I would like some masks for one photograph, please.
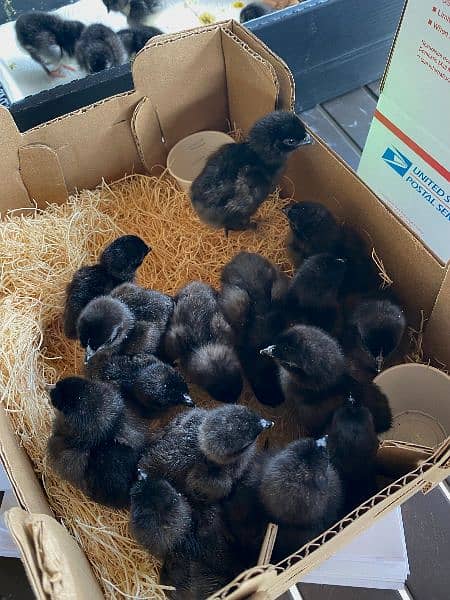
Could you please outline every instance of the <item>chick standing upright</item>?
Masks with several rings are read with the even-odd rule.
[[[335,411],[328,435],[328,447],[331,461],[337,470],[343,482],[346,501],[346,512],[350,511],[373,495],[376,490],[376,472],[375,463],[379,442],[375,431],[372,414],[369,409],[364,406],[350,395],[344,404]]]
[[[41,65],[48,75],[55,77],[63,77],[61,66],[73,71],[73,68],[62,64],[65,55],[69,57],[74,56],[76,43],[85,27],[81,22],[64,20],[54,14],[37,11],[21,14],[16,21],[15,28],[18,42],[30,55],[33,59]]]
[[[81,489],[84,493],[97,502],[113,507],[122,508],[129,505],[129,492],[136,475],[137,463],[147,442],[147,429],[143,421],[137,419],[126,410],[122,397],[116,387],[104,382],[94,382],[78,377],[69,377],[58,382],[50,394],[52,404],[58,412],[54,422],[52,434],[48,441],[48,453],[51,465],[60,476]]]
[[[290,324],[301,323],[313,325],[333,333],[336,328],[340,311],[339,293],[346,272],[346,263],[344,259],[338,258],[330,254],[324,253],[313,255],[304,261],[295,274],[290,284],[286,299],[286,314]]]
[[[233,348],[233,334],[219,307],[217,292],[207,285],[199,282],[192,282],[180,290],[176,298],[176,304],[165,340],[165,350],[171,360],[179,360],[182,368],[190,380],[206,390],[214,399],[224,402],[236,402],[241,394],[243,384],[239,361]]]
[[[348,318],[343,335],[343,346],[350,363],[351,371],[357,379],[370,380],[383,369],[385,364],[394,354],[398,347],[404,334],[406,326],[405,316],[401,308],[389,300],[373,298],[362,302],[356,306]]]
[[[292,259],[295,266],[300,266],[304,259],[312,255],[325,252],[346,260],[347,266],[341,290],[342,297],[353,294],[364,293],[378,289],[380,282],[375,266],[362,237],[351,226],[339,224],[328,208],[318,202],[299,202],[287,207],[284,211],[288,219],[291,230],[288,247]]]
[[[159,0],[102,0],[108,11],[120,12],[126,16],[129,27],[138,27],[144,25],[150,25],[149,20],[153,14],[157,11],[161,4]]]
[[[303,438],[290,444],[267,460],[262,471],[259,487],[259,495],[271,521],[277,523],[279,527],[273,558],[277,560],[281,560],[326,529],[341,517],[344,499],[342,485],[338,472],[331,464],[325,441]]]
[[[372,412],[376,432],[383,432],[390,428],[392,415],[387,398],[374,383],[360,383],[348,374],[346,360],[341,347],[337,341],[319,328],[305,325],[297,325],[288,329],[276,338],[275,343],[261,350],[264,355],[273,359],[278,365],[280,383],[285,397],[295,403],[299,415],[299,419],[310,435],[317,436],[325,432],[331,421],[334,411],[342,405],[350,393]]]
[[[274,187],[284,167],[290,153],[311,140],[301,121],[294,113],[285,111],[276,111],[266,115],[254,124],[245,142],[225,144],[210,157],[200,175],[196,178],[191,187],[191,198],[193,206],[201,220],[215,228],[224,228],[226,233],[230,230],[242,230],[256,227],[250,220],[252,216]]]
[[[153,477],[165,478],[194,502],[211,502],[218,501],[229,495],[235,483],[241,476],[255,452],[256,439],[264,430],[273,426],[273,422],[263,419],[245,406],[237,405],[225,405],[211,410],[195,409],[179,415],[169,423],[143,457],[140,466]]]
[[[77,336],[77,322],[82,310],[90,301],[98,296],[106,294],[121,283],[133,280],[136,272],[151,249],[140,237],[132,235],[125,235],[116,239],[104,249],[97,264],[90,266],[84,266],[77,270],[67,287],[63,318],[65,335],[74,340]]]
[[[285,316],[283,312],[285,294],[288,288],[288,278],[283,274],[269,261],[260,255],[246,252],[242,252],[237,255],[223,268],[221,276],[222,287],[220,298],[221,308],[235,335],[236,346],[243,370],[259,402],[274,406],[283,402],[284,398],[279,384],[276,366],[271,360],[260,354],[260,350],[269,344],[284,326]]]
[[[96,73],[112,67],[118,66],[126,62],[128,57],[124,46],[118,35],[111,29],[100,23],[96,23],[85,28],[76,44],[75,55],[80,67],[88,73]]]

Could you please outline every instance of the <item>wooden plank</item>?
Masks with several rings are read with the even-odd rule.
[[[384,590],[359,588],[340,586],[330,586],[318,584],[299,584],[300,592],[304,600],[400,600],[398,592],[394,590]]]
[[[360,88],[322,104],[324,109],[340,126],[361,150],[364,146],[368,133],[376,105],[375,99],[364,88]]]
[[[327,145],[337,153],[350,166],[356,171],[361,153],[359,149],[339,126],[338,124],[334,122],[323,108],[319,106],[304,112],[300,115],[306,124],[325,141]]]
[[[420,492],[403,505],[402,510],[410,567],[410,575],[406,584],[415,600],[447,600],[450,595],[450,504],[441,490],[437,488],[425,496]]]

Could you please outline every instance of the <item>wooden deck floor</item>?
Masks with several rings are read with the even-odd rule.
[[[450,499],[439,487],[428,495],[418,494],[403,505],[402,509],[411,573],[405,590],[402,595],[396,591],[304,584],[298,586],[301,597],[305,600],[413,600],[448,600],[450,593]],[[379,86],[377,82],[369,85],[322,104],[302,114],[308,125],[322,137],[336,153],[340,155],[352,168],[356,170],[369,128],[379,92]],[[29,600],[33,597],[19,560],[13,559],[0,559],[0,600]],[[284,594],[281,600],[288,600],[288,594]]]

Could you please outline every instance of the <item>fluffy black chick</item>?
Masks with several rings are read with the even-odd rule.
[[[120,12],[127,17],[127,21],[130,27],[137,27],[148,24],[148,19],[157,11],[161,4],[159,0],[102,0],[109,13],[111,11]]]
[[[254,454],[256,441],[260,433],[273,425],[273,422],[263,419],[245,406],[237,405],[225,405],[208,411],[196,408],[174,418],[144,455],[140,466],[154,476],[168,479],[177,489],[183,492],[194,502],[216,502],[229,495],[235,483],[240,477]]]
[[[203,388],[215,399],[222,402],[236,402],[241,394],[243,383],[239,361],[232,344],[233,337],[231,328],[224,317],[219,306],[217,291],[202,282],[192,282],[180,290],[176,298],[176,303],[165,340],[165,351],[170,360],[179,360],[181,366],[187,375],[189,380]]]
[[[135,322],[133,314],[126,304],[110,296],[101,296],[91,301],[83,310],[78,321],[78,336],[82,347],[86,349],[85,372],[89,378],[111,382],[117,385],[135,410],[143,417],[151,418],[174,406],[184,405],[192,407],[194,403],[190,397],[188,388],[181,374],[171,366],[162,362],[147,349],[151,346],[146,338],[153,339],[151,324],[143,321]],[[150,335],[142,336],[141,325],[150,329]],[[143,347],[139,349],[139,342],[143,342]]]
[[[116,288],[110,293],[111,297],[116,298],[128,306],[137,322],[146,322],[141,327],[146,330],[145,335],[145,350],[154,354],[158,354],[160,349],[160,344],[168,326],[169,321],[174,309],[174,300],[169,296],[158,291],[145,289],[132,283],[124,283]]]
[[[148,40],[155,36],[160,35],[164,32],[155,27],[146,26],[136,27],[137,28],[124,29],[117,32],[117,34],[121,40],[129,57],[132,58],[144,47]]]
[[[286,312],[289,324],[302,323],[316,326],[330,332],[335,332],[340,311],[339,293],[345,276],[346,266],[345,260],[330,254],[324,253],[310,256],[300,266],[290,284],[286,299]]]
[[[130,524],[130,529],[133,536],[148,552],[160,560],[164,560],[168,552],[181,543],[190,531],[192,520],[192,509],[183,495],[177,492],[169,482],[163,479],[154,479],[142,470],[138,470],[138,480],[131,489]]]
[[[288,288],[288,278],[275,266],[261,255],[241,251],[223,268],[221,276],[222,287],[220,297],[220,306],[235,335],[236,346],[244,373],[249,382],[258,401],[264,404],[275,406],[283,402],[284,398],[278,381],[277,368],[271,360],[260,354],[260,350],[272,342],[285,325],[284,304],[285,295]]]
[[[373,418],[369,409],[356,400],[350,395],[344,404],[334,413],[332,422],[328,432],[328,448],[331,460],[338,472],[343,482],[346,500],[346,512],[350,511],[372,496],[376,491],[376,458],[379,442],[374,426]]]
[[[241,9],[239,17],[240,23],[244,23],[251,20],[265,15],[273,11],[271,8],[262,2],[251,2]]]
[[[66,295],[63,319],[64,325],[64,332],[66,336],[73,339],[77,337],[76,327],[79,316],[83,308],[95,297],[109,293],[112,289],[124,282],[133,280],[137,270],[151,249],[141,238],[133,235],[125,235],[116,239],[104,249],[97,264],[90,266],[85,266],[76,271],[66,290]]]
[[[329,253],[346,260],[347,267],[341,291],[343,296],[358,293],[364,293],[375,290],[379,287],[379,279],[373,260],[369,255],[367,246],[362,238],[355,229],[347,225],[338,223],[328,208],[318,202],[300,202],[291,205],[283,209],[288,219],[291,230],[288,247],[295,266],[300,266],[303,260],[314,254],[323,253]]]
[[[118,508],[123,508],[129,505],[129,491],[135,479],[137,464],[148,440],[144,423],[126,410],[122,397],[116,387],[104,382],[94,382],[78,377],[69,377],[58,382],[50,394],[52,404],[58,411],[48,443],[48,453],[51,465],[60,476],[81,489],[88,496],[99,503]]]
[[[209,158],[203,170],[192,184],[190,193],[193,206],[201,220],[215,228],[224,228],[226,233],[230,230],[244,230],[256,226],[249,220],[274,187],[290,153],[311,140],[301,120],[294,113],[285,111],[276,111],[268,114],[254,124],[245,142],[225,144]]]
[[[225,523],[233,538],[235,551],[239,558],[242,568],[251,568],[257,563],[262,544],[270,518],[261,501],[259,494],[259,487],[265,463],[275,452],[266,450],[257,452],[248,465],[244,473],[234,487],[232,492],[222,503]]]
[[[311,438],[303,438],[290,444],[285,448],[276,453],[266,461],[261,476],[259,488],[259,495],[271,521],[280,525],[273,557],[278,560],[287,556],[299,548],[308,540],[325,530],[340,518],[343,506],[344,496],[342,485],[338,472],[331,463],[324,440],[315,440]],[[310,537],[305,540],[305,534]]]
[[[28,52],[33,59],[41,65],[48,75],[55,77],[63,76],[60,70],[65,55],[71,57],[75,52],[75,45],[85,27],[81,22],[64,20],[54,14],[37,11],[32,11],[20,15],[15,24],[15,28],[17,39],[22,48]],[[65,67],[71,69],[73,67]]]
[[[75,56],[80,67],[90,74],[99,72],[125,63],[128,57],[124,46],[120,38],[114,31],[102,24],[96,23],[85,28],[76,44],[75,51]]]
[[[215,506],[192,509],[185,497],[174,488],[166,479],[152,479],[147,472],[139,470],[138,481],[131,490],[130,529],[137,541],[152,555],[164,561],[160,577],[160,584],[175,587],[174,591],[167,592],[169,598],[180,599],[192,599],[205,598],[231,580],[241,570],[236,562],[228,542],[219,507]]]
[[[334,411],[344,403],[350,393],[370,410],[373,416],[376,432],[387,431],[391,425],[392,415],[387,398],[374,383],[359,383],[348,373],[348,366],[341,347],[337,341],[319,328],[303,325],[298,325],[288,329],[279,336],[274,344],[262,350],[263,354],[274,359],[278,366],[280,382],[284,395],[295,403],[301,423],[312,436],[322,435],[331,421]]]
[[[343,346],[351,365],[352,371],[358,379],[370,380],[383,369],[387,361],[393,356],[399,345],[405,332],[406,324],[405,315],[400,307],[388,300],[371,299],[358,304],[350,315],[343,333]]]

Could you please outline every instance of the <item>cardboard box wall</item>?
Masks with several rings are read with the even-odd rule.
[[[135,90],[109,99],[20,134],[7,110],[0,110],[0,127],[2,146],[0,210],[37,206],[44,209],[48,201],[63,202],[75,188],[93,188],[104,178],[110,181],[132,172],[146,173],[156,165],[164,165],[167,152],[179,139],[198,130],[211,129],[229,130],[230,123],[246,131],[256,119],[275,108],[292,109],[294,100],[293,79],[286,66],[245,29],[232,22],[154,39],[137,57],[133,67]],[[366,232],[395,283],[396,290],[407,308],[411,322],[417,324],[422,309],[428,319],[425,335],[427,353],[446,365],[450,365],[450,317],[448,306],[450,295],[450,277],[447,268],[436,260],[421,243],[319,139],[315,138],[315,144],[297,152],[288,165],[287,193],[294,187],[296,199],[314,199],[322,201],[347,222]],[[100,587],[94,579],[82,550],[63,528],[54,520],[45,495],[9,424],[8,416],[2,408],[0,412],[0,452],[23,510],[15,509],[8,516],[9,525],[22,551],[25,565],[38,598],[74,598],[82,600],[101,597]],[[379,459],[401,478],[289,560],[275,567],[261,566],[244,573],[232,584],[214,597],[239,598],[275,598],[387,511],[420,490],[429,490],[450,473],[450,438],[434,450],[404,443],[384,442]],[[400,473],[412,469],[408,475],[400,477]]]

